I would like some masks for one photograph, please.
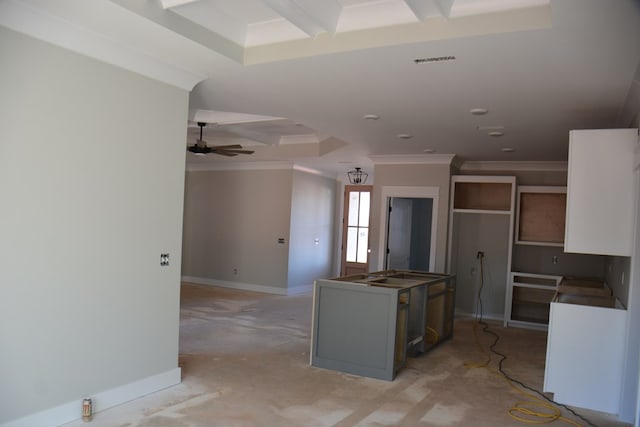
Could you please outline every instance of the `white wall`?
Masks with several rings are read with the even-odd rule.
[[[289,290],[308,287],[318,278],[327,278],[332,276],[332,254],[337,245],[333,242],[336,180],[294,170],[291,209],[291,215],[288,274],[288,286]]]
[[[178,353],[180,246],[188,93],[27,37],[0,27],[0,262],[0,424],[72,401],[79,419],[81,398],[176,369]],[[170,253],[170,267],[160,267],[160,253]]]
[[[286,293],[287,284],[292,183],[293,169],[270,170],[223,170],[187,172],[185,189],[185,212],[183,246],[183,267],[182,274],[185,279],[198,283],[218,284],[233,287],[277,293]],[[279,238],[285,238],[285,244],[278,243]]]
[[[627,422],[635,422],[636,427],[640,425],[640,393],[639,389],[640,377],[640,259],[640,152],[636,152],[635,171],[637,206],[635,231],[636,239],[632,256],[630,259],[622,257],[614,257],[610,259],[612,269],[607,278],[613,282],[620,283],[622,288],[626,288],[626,295],[628,311],[627,330],[627,347],[625,357],[625,371],[620,412],[620,418]],[[630,88],[625,105],[619,117],[619,127],[640,127],[640,65],[639,63]],[[623,272],[625,280],[624,285],[622,278]]]

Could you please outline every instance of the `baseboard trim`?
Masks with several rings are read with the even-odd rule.
[[[302,294],[309,293],[313,290],[313,284],[310,284],[306,285],[302,285],[290,288],[287,289],[287,295],[291,296],[294,295],[298,295]]]
[[[485,320],[504,322],[504,318],[502,315],[494,314],[483,314],[482,319]],[[467,318],[465,319],[474,318],[478,318],[477,314],[456,310],[455,313],[455,317],[458,318]]]
[[[176,368],[171,370],[118,387],[91,395],[93,406],[93,412],[96,413],[121,404],[181,383],[181,368]],[[83,395],[76,400],[2,424],[1,427],[57,426],[81,419],[82,399]]]
[[[292,288],[282,288],[273,286],[261,285],[247,283],[227,281],[222,280],[205,278],[190,276],[182,276],[180,281],[196,284],[219,287],[256,292],[263,293],[288,296],[304,294],[313,290],[313,284],[297,286]]]
[[[204,278],[189,276],[182,276],[181,281],[197,284],[212,286],[257,292],[280,295],[287,295],[287,289],[278,287],[246,283],[238,282],[234,282],[215,279]]]

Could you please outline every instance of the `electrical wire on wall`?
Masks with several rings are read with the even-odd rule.
[[[480,268],[480,283],[476,308],[476,314],[473,329],[476,343],[480,349],[488,358],[485,362],[477,364],[468,363],[464,365],[469,368],[484,368],[504,379],[511,388],[518,393],[524,396],[529,400],[518,402],[508,410],[509,416],[518,421],[529,424],[543,424],[560,421],[579,427],[582,425],[561,415],[561,407],[591,427],[597,427],[592,422],[565,405],[556,402],[537,390],[512,377],[504,371],[503,364],[508,357],[495,349],[501,336],[489,329],[489,325],[483,319],[482,293],[484,285],[484,253],[479,251],[477,255]],[[476,330],[476,325],[481,325],[483,333],[492,337],[493,341],[488,347],[491,353],[499,357],[497,370],[490,368],[491,356],[482,346]]]

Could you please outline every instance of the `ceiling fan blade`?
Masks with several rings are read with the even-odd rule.
[[[238,154],[234,152],[230,151],[222,150],[213,150],[212,153],[215,154],[231,157],[237,156]]]
[[[211,146],[211,148],[216,150],[219,149],[225,150],[228,149],[242,149],[242,146],[238,144],[233,144],[231,145],[221,145]]]
[[[225,150],[227,151],[239,154],[252,154],[255,152],[251,150],[237,150],[233,149],[235,150]]]

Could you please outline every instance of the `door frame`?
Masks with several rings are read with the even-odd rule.
[[[348,214],[347,209],[349,205],[349,192],[361,189],[360,192],[368,192],[370,197],[369,204],[368,234],[367,249],[367,261],[364,265],[364,273],[368,272],[371,261],[371,232],[372,226],[371,219],[372,215],[371,215],[373,204],[373,185],[369,185],[357,184],[358,185],[346,184],[343,189],[343,197],[341,229],[341,246],[339,268],[339,275],[344,277],[346,268],[353,264],[363,264],[361,263],[351,263],[346,261],[346,255],[347,233],[345,232],[348,227]]]
[[[433,200],[432,208],[431,227],[431,234],[429,268],[430,271],[435,271],[435,266],[437,242],[437,232],[439,193],[440,188],[431,186],[420,187],[408,186],[383,186],[381,189],[381,210],[380,215],[378,255],[378,265],[381,269],[385,265],[386,251],[386,244],[388,237],[388,230],[387,226],[389,217],[388,207],[390,198],[396,197],[407,198],[429,198]]]

